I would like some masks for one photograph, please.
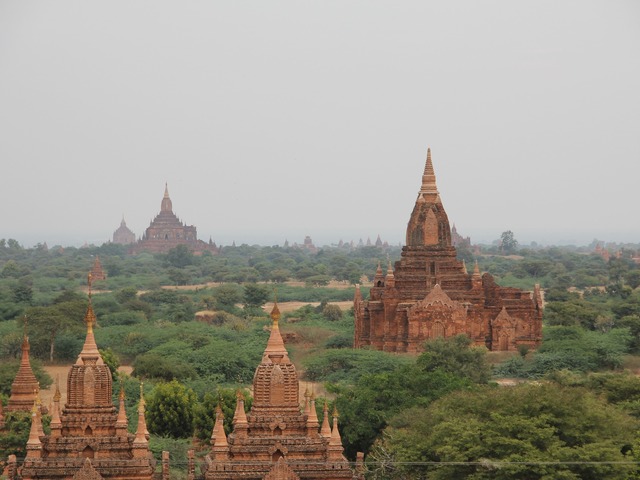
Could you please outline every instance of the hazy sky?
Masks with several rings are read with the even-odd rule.
[[[129,227],[140,236],[158,210],[167,181],[175,212],[185,223],[197,225],[199,237],[220,244],[301,242],[307,234],[319,245],[380,235],[391,243],[404,242],[406,225],[419,188],[427,146],[431,147],[440,193],[451,222],[474,241],[491,241],[510,228],[521,242],[589,243],[593,238],[640,243],[640,1],[512,1],[300,1],[50,1],[0,0],[0,238],[15,238],[28,247],[42,241],[72,245],[109,241],[123,214]]]

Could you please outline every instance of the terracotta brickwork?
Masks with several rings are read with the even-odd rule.
[[[135,436],[128,433],[123,394],[121,392],[119,412],[112,403],[112,377],[98,350],[93,333],[96,318],[90,302],[85,317],[87,328],[85,343],[77,360],[68,373],[67,384],[67,403],[60,409],[60,391],[56,389],[50,427],[52,432],[48,435],[43,435],[40,412],[34,407],[32,411],[32,425],[27,447],[27,454],[22,467],[21,480],[45,479],[54,480],[89,479],[134,480],[149,480],[153,478],[154,462],[148,447],[148,440],[145,436],[146,426],[144,419],[144,399],[140,401],[138,430]]]
[[[328,414],[326,410],[322,430],[316,412],[315,399],[311,394],[305,395],[304,410],[300,408],[299,385],[296,369],[290,360],[279,330],[279,311],[276,303],[272,312],[273,326],[262,360],[255,373],[253,382],[254,400],[250,413],[245,413],[243,397],[239,394],[233,421],[233,432],[227,437],[224,431],[222,410],[218,408],[211,441],[212,447],[204,466],[206,480],[230,480],[235,479],[258,480],[268,479],[297,480],[334,480],[354,478],[354,474],[342,453],[343,449],[337,423],[337,411],[333,419],[333,428],[329,427]]]
[[[7,407],[7,411],[31,411],[39,389],[39,384],[32,370],[29,357],[30,347],[28,338],[25,333],[23,338],[21,362],[15,378],[12,384],[10,396]]]
[[[131,253],[138,253],[144,251],[159,253],[165,253],[169,250],[179,245],[187,245],[189,249],[196,253],[202,253],[206,251],[217,254],[219,251],[218,247],[211,240],[207,243],[197,238],[197,231],[195,225],[188,226],[183,224],[174,213],[172,209],[172,202],[169,196],[168,187],[165,185],[165,192],[161,204],[161,209],[159,214],[154,219],[146,230],[141,240],[131,247]]]
[[[473,273],[469,274],[463,261],[457,260],[449,221],[436,186],[436,179],[429,149],[422,179],[422,185],[407,227],[406,244],[402,249],[401,258],[383,274],[382,267],[378,267],[368,301],[363,300],[358,288],[354,299],[355,321],[354,348],[369,346],[379,350],[398,352],[419,352],[427,339],[452,336],[463,333],[471,337],[475,344],[485,346],[490,350],[516,350],[519,345],[538,346],[541,340],[542,303],[539,285],[533,293],[514,288],[499,287],[488,272],[481,276],[476,262]]]

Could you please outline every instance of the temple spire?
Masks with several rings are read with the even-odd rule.
[[[41,456],[42,446],[40,439],[40,431],[42,430],[42,426],[40,422],[40,417],[38,414],[38,408],[35,400],[31,412],[31,418],[32,418],[29,436],[26,446],[27,452],[27,458],[38,458]]]
[[[140,447],[145,447],[148,445],[147,430],[146,422],[145,417],[145,408],[146,404],[144,398],[143,382],[140,385],[140,400],[138,408],[138,422],[134,440],[133,445]]]
[[[30,411],[32,405],[35,399],[35,392],[38,387],[38,382],[31,367],[30,360],[30,346],[29,339],[27,335],[27,318],[25,317],[23,340],[21,347],[22,352],[20,366],[11,387],[11,395],[8,404],[7,411]]]
[[[62,426],[60,416],[60,405],[61,395],[59,387],[59,375],[56,378],[56,385],[55,392],[53,398],[53,410],[50,424],[51,432],[52,436],[60,436]]]
[[[329,458],[334,459],[338,459],[342,458],[342,453],[344,449],[342,445],[341,437],[339,432],[338,423],[338,412],[336,408],[334,408],[333,417],[333,427],[331,431],[331,435],[329,439],[329,444],[328,448]]]
[[[128,424],[126,413],[125,404],[125,396],[124,387],[122,382],[120,386],[119,399],[119,408],[118,415],[116,423],[116,429],[123,429],[126,431]]]
[[[436,178],[432,162],[431,155],[431,151],[428,147],[426,162],[424,172],[422,178],[422,183],[420,191],[419,197],[426,197],[426,200],[435,201],[438,196],[438,192],[436,184]]]
[[[163,197],[161,204],[161,213],[164,212],[172,212],[172,202],[169,196],[168,188],[168,184],[166,182],[165,184],[165,189]]]
[[[233,419],[234,431],[237,435],[241,429],[246,429],[247,425],[247,419],[245,410],[244,405],[244,396],[241,390],[238,390],[236,395],[237,401]]]
[[[316,409],[316,405],[315,396],[313,392],[311,392],[309,400],[309,410],[307,418],[307,428],[309,432],[317,435],[318,431],[319,423],[317,414]]]
[[[272,324],[271,333],[265,350],[263,356],[263,362],[269,359],[273,360],[273,358],[279,357],[288,361],[288,354],[283,341],[279,328],[280,312],[276,300],[270,315],[272,319]]]
[[[76,362],[76,364],[90,363],[94,361],[99,365],[104,364],[103,360],[98,350],[94,335],[93,328],[96,323],[97,319],[92,307],[92,282],[93,278],[91,272],[88,276],[88,283],[89,287],[88,292],[88,307],[84,318],[87,328],[85,342],[81,352]]]
[[[321,435],[326,438],[330,438],[331,436],[331,428],[329,422],[328,403],[327,405],[326,399],[324,404],[323,411],[323,420],[321,430]]]

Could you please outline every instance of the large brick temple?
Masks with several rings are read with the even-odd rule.
[[[357,478],[342,453],[343,448],[337,422],[337,411],[333,417],[333,429],[329,424],[329,416],[325,405],[322,428],[316,412],[315,400],[312,395],[305,395],[304,408],[301,412],[299,397],[299,383],[295,367],[289,358],[279,328],[280,314],[276,303],[271,314],[273,321],[271,332],[262,360],[255,373],[253,381],[253,404],[249,413],[245,413],[243,397],[239,395],[233,420],[233,432],[227,437],[224,431],[222,410],[218,408],[211,441],[212,447],[204,466],[206,480],[344,480]]]
[[[368,301],[364,300],[357,288],[354,302],[355,320],[354,348],[371,347],[380,350],[396,352],[420,352],[427,339],[465,334],[477,345],[485,346],[490,350],[516,350],[519,345],[535,347],[540,344],[543,310],[540,290],[537,284],[533,292],[498,286],[489,273],[480,274],[477,263],[472,273],[468,273],[464,262],[457,259],[449,221],[436,186],[436,180],[429,148],[420,190],[407,227],[406,244],[402,249],[401,258],[383,274],[382,267],[378,267]]]
[[[167,185],[165,185],[165,191],[161,203],[161,209],[159,214],[151,221],[142,238],[134,245],[129,249],[133,253],[138,253],[144,251],[156,253],[166,253],[167,251],[180,245],[186,245],[193,252],[199,254],[208,251],[214,254],[219,252],[218,247],[210,239],[208,243],[197,238],[197,228],[193,225],[186,225],[174,214],[171,200],[169,194]]]
[[[122,391],[120,397],[120,406],[118,412],[112,402],[112,377],[98,350],[93,331],[96,320],[90,301],[85,317],[87,328],[85,343],[76,362],[70,369],[67,380],[67,403],[60,409],[60,391],[56,390],[50,426],[51,432],[48,436],[43,433],[41,411],[33,405],[31,429],[26,447],[27,452],[21,471],[21,480],[46,479],[50,480],[95,479],[126,480],[152,480],[155,463],[149,449],[144,412],[144,400],[141,396],[136,434],[128,434],[127,421]]]

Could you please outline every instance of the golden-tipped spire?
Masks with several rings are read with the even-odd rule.
[[[272,324],[271,333],[265,350],[263,356],[263,361],[266,361],[268,357],[273,361],[276,357],[288,359],[288,354],[283,341],[279,328],[280,313],[276,299],[270,315],[273,323]]]
[[[95,361],[98,364],[104,364],[103,360],[101,357],[95,340],[93,328],[97,320],[97,319],[92,307],[92,281],[93,277],[91,273],[88,274],[88,307],[84,319],[87,329],[85,341],[81,352],[75,364],[82,364],[86,362],[90,363]]]
[[[342,457],[343,448],[338,426],[338,419],[339,415],[337,409],[338,408],[334,408],[333,417],[333,426],[329,440],[328,450],[329,458],[334,459],[338,459]]]

